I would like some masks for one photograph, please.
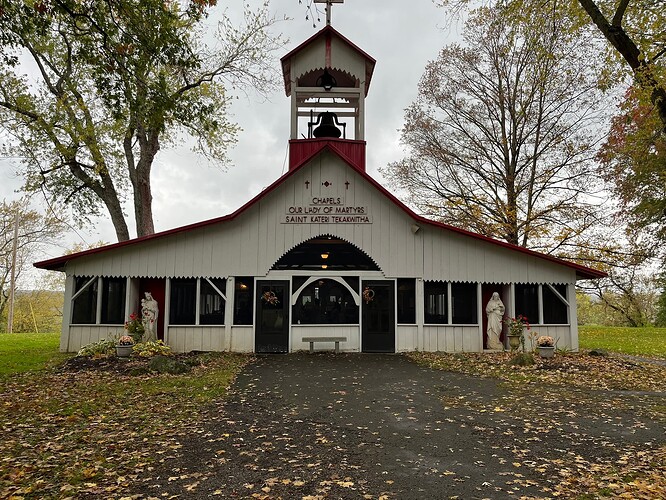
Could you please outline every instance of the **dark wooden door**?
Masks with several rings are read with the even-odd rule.
[[[362,312],[362,352],[395,352],[395,293],[393,281],[363,281],[361,302]]]
[[[255,330],[255,353],[287,353],[289,340],[289,281],[257,281],[257,294]]]

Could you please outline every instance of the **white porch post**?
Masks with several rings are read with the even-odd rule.
[[[65,282],[64,300],[63,309],[63,316],[61,329],[60,346],[59,348],[60,352],[68,352],[69,350],[70,333],[71,329],[70,327],[72,316],[72,298],[74,287],[74,277],[71,275],[67,275]]]
[[[416,344],[417,350],[421,351],[425,351],[424,322],[424,280],[421,278],[416,278],[416,288],[415,292],[416,296],[415,310],[416,310],[417,333]]]
[[[234,308],[233,306],[235,298],[234,296],[235,286],[235,281],[234,277],[228,277],[226,284],[226,291],[225,314],[225,345],[227,351],[231,352],[232,348],[232,329]]]
[[[569,306],[568,308],[569,314],[570,336],[570,347],[572,350],[577,352],[579,349],[579,340],[577,320],[577,304],[575,283],[571,283],[567,285],[568,290],[567,290]]]

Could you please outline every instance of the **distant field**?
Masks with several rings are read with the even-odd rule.
[[[59,352],[59,333],[40,334],[28,333],[14,334],[0,333],[0,376],[9,374],[43,369],[65,359],[68,355]]]
[[[592,326],[579,326],[579,340],[580,348],[585,349],[601,348],[633,355],[645,355],[666,358],[666,328],[639,328]]]

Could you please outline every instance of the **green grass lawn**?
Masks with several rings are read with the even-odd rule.
[[[26,333],[14,334],[0,333],[0,376],[11,374],[44,369],[53,366],[70,355],[59,353],[59,333]]]
[[[594,326],[579,326],[579,343],[581,349],[601,349],[635,355],[643,355],[666,358],[666,328],[638,328]]]

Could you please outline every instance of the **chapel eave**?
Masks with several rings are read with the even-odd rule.
[[[231,214],[175,228],[141,237],[34,263],[34,267],[50,270],[63,271],[69,261],[155,240],[161,239],[176,234],[185,233],[216,224],[221,224],[235,219],[271,193],[319,155],[329,152],[335,155],[356,171],[368,182],[394,204],[407,214],[417,224],[427,225],[488,243],[567,267],[575,271],[577,279],[596,279],[606,277],[606,273],[574,263],[475,233],[440,222],[434,221],[417,214],[385,188],[365,171],[357,166],[354,161],[341,151],[335,140],[325,140],[321,146],[302,158],[300,162],[275,181],[269,186]]]

